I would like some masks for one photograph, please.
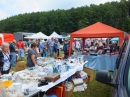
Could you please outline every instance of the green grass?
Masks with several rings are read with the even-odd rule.
[[[16,67],[11,67],[11,71],[15,71]]]

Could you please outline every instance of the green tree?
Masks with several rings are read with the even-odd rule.
[[[76,8],[72,8],[68,10],[63,10],[57,9],[59,10],[53,10],[46,12],[27,13],[23,14],[16,15],[0,21],[0,32],[12,32],[10,33],[17,32],[42,32],[47,35],[49,35],[54,31],[56,31],[59,35],[61,32],[65,32],[70,33],[80,29],[88,26],[96,22],[102,22],[109,25],[125,31],[125,32],[129,32],[130,30],[130,0],[129,1],[125,0],[121,0],[120,2],[106,2],[108,3],[98,5],[92,4],[89,6],[84,6]]]

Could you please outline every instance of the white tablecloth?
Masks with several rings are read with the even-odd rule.
[[[45,92],[51,88],[55,86],[64,81],[73,75],[78,71],[84,70],[83,69],[84,65],[89,61],[85,61],[83,64],[77,63],[75,67],[76,68],[70,69],[68,70],[70,71],[64,72],[64,73],[60,75],[60,79],[59,79],[55,82],[51,82],[47,84],[49,85],[40,86],[42,87],[37,87],[37,90],[42,90],[40,91]],[[25,84],[22,84],[22,91],[23,93],[25,86],[26,88]],[[20,71],[16,73],[18,73],[18,74],[23,72],[24,71]]]
[[[47,85],[36,88],[39,89],[43,92],[44,91],[46,91],[60,83],[64,81],[68,78],[73,75],[78,71],[84,70],[83,69],[84,64],[85,64],[89,61],[84,62],[86,63],[80,64],[78,64],[74,67],[76,68],[71,69],[68,71],[62,74],[61,75],[60,79],[53,83],[54,82],[52,82]]]

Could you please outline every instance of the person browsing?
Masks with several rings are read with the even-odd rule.
[[[16,47],[16,40],[13,40],[12,43],[11,42],[9,46],[11,58],[11,65],[14,66],[15,66],[16,62],[16,50],[17,52]]]
[[[50,57],[53,57],[54,47],[54,38],[50,38],[52,39],[48,41],[49,50],[50,54]]]
[[[36,53],[37,44],[35,42],[31,44],[31,49],[28,50],[27,64],[29,68],[30,67],[37,66],[37,51]]]
[[[9,73],[11,65],[10,60],[11,60],[9,48],[9,44],[5,42],[3,43],[2,44],[0,54],[0,75],[7,74]]]

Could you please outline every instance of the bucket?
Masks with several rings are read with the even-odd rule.
[[[22,93],[22,83],[13,83],[13,85],[15,89],[16,92],[21,93]]]

